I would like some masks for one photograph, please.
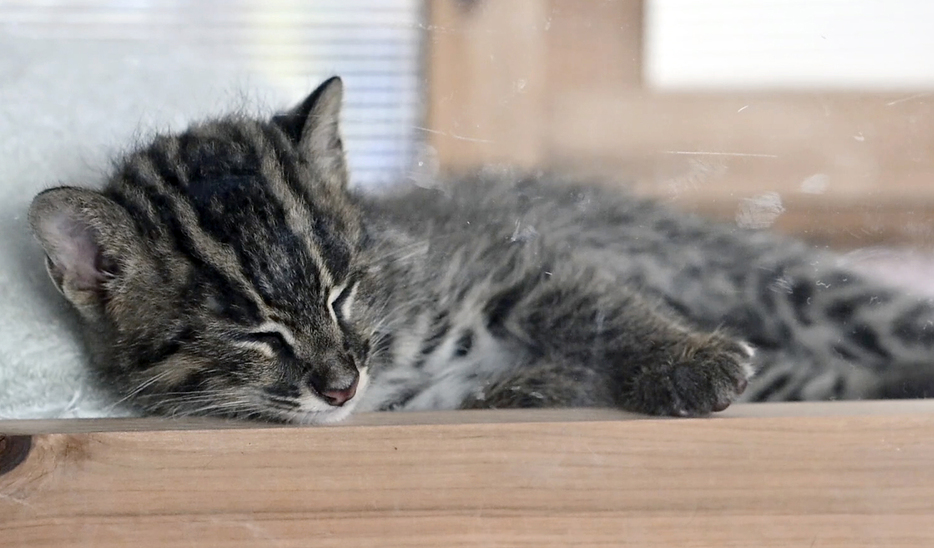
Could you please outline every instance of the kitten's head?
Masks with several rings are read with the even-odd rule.
[[[29,212],[30,223],[47,256],[46,267],[55,285],[82,315],[89,344],[104,381],[125,398],[153,412],[172,415],[203,414],[308,422],[336,421],[350,413],[366,385],[367,337],[355,315],[363,298],[356,256],[364,237],[359,214],[346,190],[347,176],[338,123],[343,84],[332,77],[294,109],[265,121],[233,116],[196,125],[179,134],[162,136],[121,160],[103,192],[64,186],[48,190],[35,197]]]

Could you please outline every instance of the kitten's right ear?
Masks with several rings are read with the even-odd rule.
[[[298,105],[286,112],[273,117],[272,121],[282,129],[292,142],[298,146],[311,162],[319,167],[321,174],[343,186],[347,184],[347,171],[339,125],[339,120],[343,97],[343,84],[340,77],[335,76],[325,81]]]
[[[92,313],[105,295],[107,283],[118,276],[127,253],[133,245],[133,222],[122,208],[98,192],[79,188],[61,187],[41,192],[33,201],[29,209],[28,218],[32,230],[46,253],[46,267],[53,282],[62,294],[84,314]]]

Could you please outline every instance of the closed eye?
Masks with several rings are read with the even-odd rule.
[[[275,331],[253,332],[249,336],[252,341],[264,344],[270,347],[274,353],[279,354],[291,353],[291,346],[280,332]]]
[[[329,299],[329,303],[330,311],[333,315],[336,322],[340,323],[347,320],[349,317],[350,310],[357,287],[357,281],[353,280],[341,288],[336,288],[332,293]]]
[[[288,357],[294,355],[291,344],[283,333],[278,331],[254,331],[256,332],[245,333],[237,335],[235,339],[238,346],[244,347],[260,351],[270,357]]]

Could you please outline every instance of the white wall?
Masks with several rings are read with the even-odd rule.
[[[934,88],[934,1],[926,0],[646,0],[645,80],[650,87],[663,90],[786,89],[882,90]]]

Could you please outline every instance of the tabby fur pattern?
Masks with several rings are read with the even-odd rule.
[[[835,257],[769,233],[712,223],[619,191],[542,174],[527,176],[492,169],[440,182],[434,190],[401,185],[381,195],[350,190],[338,125],[343,83],[332,77],[292,110],[265,120],[236,115],[195,124],[180,134],[162,135],[121,159],[103,191],[63,186],[40,193],[29,210],[30,224],[46,253],[49,276],[82,317],[95,368],[103,385],[147,412],[172,416],[207,415],[305,423],[335,422],[353,411],[586,406],[609,407],[656,415],[699,416],[724,409],[733,401],[846,399],[926,396],[934,370],[934,306],[839,267]]]

